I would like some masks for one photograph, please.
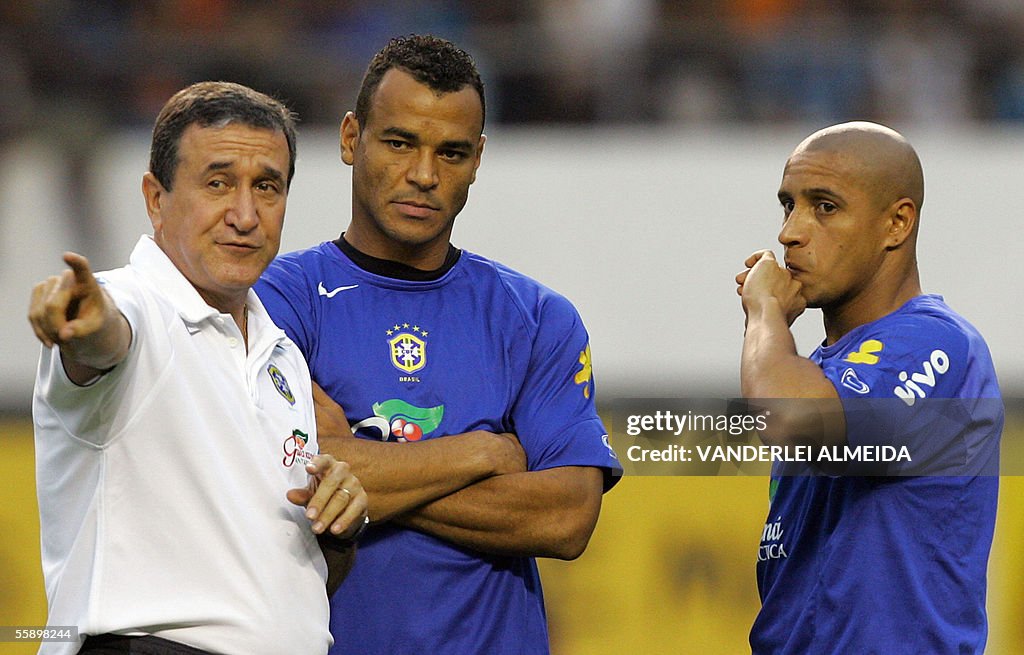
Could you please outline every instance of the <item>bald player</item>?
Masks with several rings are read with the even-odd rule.
[[[753,653],[982,653],[987,638],[986,569],[992,540],[998,489],[998,452],[1004,411],[990,353],[981,335],[938,296],[922,294],[915,250],[924,191],[922,169],[914,149],[900,134],[877,124],[858,122],[828,127],[803,140],[787,161],[778,195],[785,218],[778,238],[786,251],[783,264],[768,249],[752,254],[736,279],[746,319],[741,368],[741,389],[747,399],[796,399],[773,404],[771,426],[761,437],[770,444],[860,448],[860,458],[838,469],[836,463],[820,462],[802,476],[776,463],[770,487],[770,508],[758,555],[757,575],[762,607],[749,635]],[[789,327],[807,306],[823,310],[825,340],[809,358],[798,355]],[[885,449],[908,457],[878,465],[866,460]]]

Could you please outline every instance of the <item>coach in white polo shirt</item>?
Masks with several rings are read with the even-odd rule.
[[[278,250],[288,188],[295,168],[295,132],[292,114],[279,102],[238,84],[200,83],[175,94],[161,112],[154,128],[150,167],[141,184],[154,234],[140,239],[126,267],[94,276],[85,257],[66,252],[69,269],[33,289],[29,319],[43,347],[33,404],[44,573],[51,626],[76,626],[85,642],[44,642],[40,653],[211,653],[236,654],[326,653],[329,643],[326,553],[335,578],[351,562],[354,538],[365,524],[366,496],[346,464],[319,453],[308,369],[296,346],[273,324],[251,287]]]

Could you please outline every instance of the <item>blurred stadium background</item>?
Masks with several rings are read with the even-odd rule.
[[[327,1],[156,0],[120,1],[32,0],[0,4],[0,328],[0,477],[5,487],[0,513],[0,625],[43,624],[29,399],[38,349],[24,318],[30,285],[59,270],[62,250],[82,251],[100,268],[120,265],[147,224],[139,192],[152,120],[164,100],[179,87],[203,79],[229,79],[278,95],[301,114],[299,160],[282,247],[290,250],[335,237],[348,221],[349,176],[337,157],[336,129],[371,55],[392,35],[426,31],[451,38],[475,55],[488,87],[488,144],[481,173],[454,235],[457,245],[500,259],[564,293],[577,304],[591,332],[599,399],[735,396],[742,316],[731,281],[749,251],[774,244],[780,216],[774,196],[785,158],[803,136],[824,125],[848,119],[875,119],[902,131],[915,143],[924,162],[927,189],[919,256],[926,290],[941,293],[987,335],[1011,410],[1003,461],[1022,474],[1024,355],[1017,334],[1024,296],[1015,276],[1024,242],[1019,206],[1024,172],[1024,4],[1016,0],[534,0],[519,2],[437,0]],[[542,562],[555,655],[621,653],[747,652],[746,633],[758,607],[753,568],[767,501],[767,479],[755,477],[632,477],[609,493],[590,549],[574,563]],[[991,653],[1022,653],[1024,600],[1024,482],[1006,476],[990,574]],[[811,311],[796,324],[801,349],[808,352],[821,336],[819,315]],[[3,644],[0,652],[34,652],[34,646]]]

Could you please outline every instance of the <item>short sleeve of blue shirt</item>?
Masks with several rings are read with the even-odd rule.
[[[542,293],[537,301],[536,313],[530,312],[524,320],[534,323],[535,334],[525,382],[511,412],[516,434],[533,443],[523,443],[530,457],[530,469],[544,469],[567,465],[591,465],[607,469],[606,488],[611,486],[623,470],[608,442],[607,434],[595,407],[589,337],[576,310],[564,297],[553,293]]]
[[[976,381],[994,379],[987,348],[970,326],[951,313],[947,316],[940,310],[945,307],[937,297],[924,296],[911,301],[897,312],[875,322],[856,329],[831,346],[820,348],[813,357],[834,385],[844,405],[849,446],[905,447],[912,461],[889,462],[885,470],[871,473],[927,475],[972,475],[997,473],[991,469],[996,460],[991,444],[977,428],[979,416],[991,415],[993,419],[1002,412],[997,390],[987,389]]]
[[[309,291],[315,288],[309,284],[306,273],[301,266],[301,260],[293,254],[276,258],[253,287],[275,322],[299,348],[307,362],[312,362],[315,358],[318,341],[319,305]]]

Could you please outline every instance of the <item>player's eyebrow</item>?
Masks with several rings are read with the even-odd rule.
[[[472,151],[474,144],[467,140],[448,140],[442,142],[439,147],[440,150]]]
[[[413,143],[419,143],[419,138],[417,134],[406,129],[395,127],[387,127],[380,132],[381,136],[386,137],[398,137]]]
[[[825,187],[814,187],[800,191],[802,196],[813,198],[826,196],[838,199],[842,199],[843,196],[832,189]]]
[[[417,134],[408,130],[397,127],[387,127],[380,132],[381,136],[386,138],[390,136],[402,138],[413,144],[419,144],[420,140]],[[447,140],[440,143],[437,149],[442,150],[452,150],[471,151],[474,145],[470,140]]]

